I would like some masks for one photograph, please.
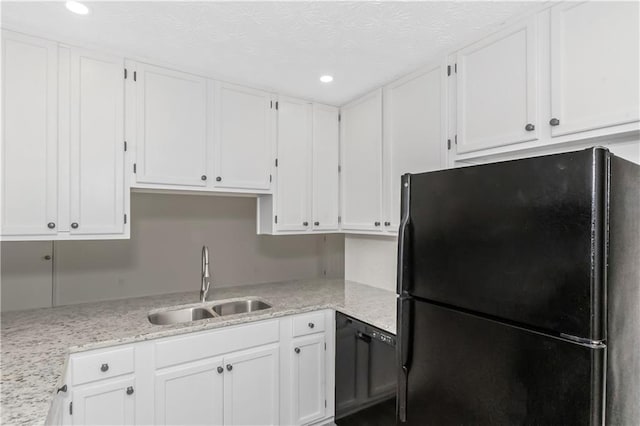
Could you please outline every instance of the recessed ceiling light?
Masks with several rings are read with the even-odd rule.
[[[75,1],[67,1],[65,5],[68,10],[74,13],[81,15],[85,15],[89,13],[89,8],[85,5],[79,2]]]
[[[328,83],[333,81],[333,76],[329,75],[324,75],[320,77],[320,81],[324,83]]]

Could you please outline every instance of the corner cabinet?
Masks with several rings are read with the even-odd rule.
[[[382,226],[382,90],[377,90],[349,104],[341,109],[341,188],[342,230],[347,231],[367,231],[382,232]]]
[[[81,49],[64,47],[48,41],[3,31],[2,49],[3,53],[3,100],[2,178],[4,187],[2,191],[2,240],[35,240],[128,238],[128,196],[124,171],[125,152],[124,137],[124,103],[123,58],[105,55]]]
[[[512,26],[498,33],[459,51],[453,71],[457,77],[457,153],[464,153],[511,144],[537,140],[540,125],[537,114],[538,78],[537,24],[536,18],[532,17],[523,22]]]

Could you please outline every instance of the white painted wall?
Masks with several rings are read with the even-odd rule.
[[[2,242],[2,310],[42,306],[59,305],[185,291],[198,291],[200,283],[200,258],[202,245],[209,245],[213,286],[231,286],[283,280],[319,277],[343,277],[343,237],[338,235],[282,236],[257,236],[255,227],[256,199],[250,198],[184,195],[146,194],[134,193],[132,197],[132,223],[130,240],[88,241],[61,241],[53,243],[53,287],[45,287],[47,275],[40,270],[48,266],[42,259],[51,243],[25,242]]]
[[[344,242],[345,250],[345,270],[344,268],[345,279],[363,283],[394,292],[396,291],[396,272],[397,242],[396,238],[361,235],[347,235]]]

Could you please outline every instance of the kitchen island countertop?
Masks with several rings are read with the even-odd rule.
[[[1,355],[0,363],[2,383],[1,394],[2,424],[13,425],[44,424],[56,389],[59,385],[70,353],[206,330],[322,309],[334,309],[389,332],[396,333],[396,297],[395,293],[367,285],[340,279],[310,279],[212,289],[208,301],[250,297],[261,299],[272,305],[271,309],[180,324],[161,326],[150,324],[147,318],[149,312],[195,303],[198,299],[197,292],[178,293],[3,313],[1,328]]]

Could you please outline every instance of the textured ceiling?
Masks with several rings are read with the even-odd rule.
[[[340,105],[369,90],[388,82],[433,60],[435,55],[474,39],[499,26],[506,19],[523,13],[537,5],[525,2],[208,2],[85,2],[91,9],[90,15],[80,16],[67,12],[63,2],[3,2],[1,6],[3,27],[31,34],[51,37],[64,42],[103,48],[131,57],[158,61],[226,80],[336,105]],[[318,79],[321,74],[332,74],[336,78],[332,84],[321,84]]]

